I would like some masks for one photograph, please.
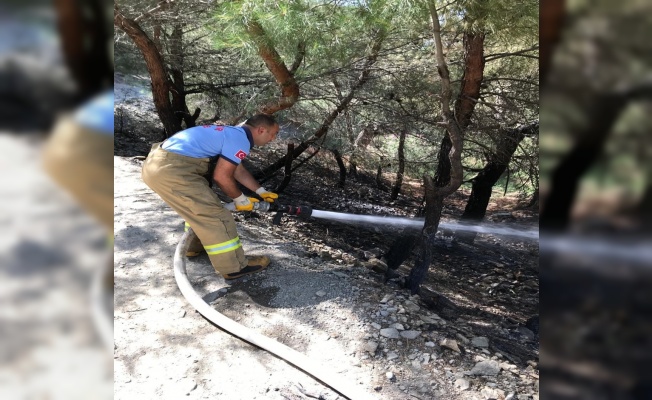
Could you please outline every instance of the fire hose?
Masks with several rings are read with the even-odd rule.
[[[204,301],[202,297],[196,292],[189,281],[186,269],[185,255],[189,245],[190,239],[194,233],[191,228],[185,232],[177,246],[174,257],[174,273],[177,284],[183,296],[195,309],[207,319],[222,329],[243,340],[268,351],[300,369],[330,387],[343,396],[351,400],[366,399],[374,399],[371,395],[365,392],[343,377],[329,372],[326,368],[310,359],[303,354],[275,340],[260,334],[230,319],[216,310]],[[284,206],[262,202],[255,208],[259,211],[276,211],[275,223],[279,223],[283,214],[294,215],[302,217],[309,217],[312,211],[309,207]]]

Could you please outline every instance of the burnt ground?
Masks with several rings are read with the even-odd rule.
[[[538,340],[534,338],[524,340],[520,332],[530,318],[538,316],[539,299],[538,276],[538,242],[486,235],[479,235],[472,245],[457,242],[445,231],[440,233],[434,261],[422,286],[433,290],[454,302],[460,312],[455,318],[467,320],[474,336],[486,336],[509,359],[523,365],[538,358]],[[412,179],[404,183],[405,192],[395,201],[389,201],[389,192],[378,188],[374,175],[363,171],[355,178],[348,181],[344,188],[338,188],[339,170],[333,157],[329,153],[317,155],[307,166],[294,171],[291,182],[279,197],[280,204],[307,205],[315,209],[358,214],[371,214],[387,216],[415,216],[423,195],[421,183]],[[289,217],[284,217],[285,234],[290,238],[307,242],[311,257],[321,257],[324,248],[348,254],[359,260],[368,261],[371,255],[385,254],[396,239],[410,233],[399,229],[379,229],[372,226],[350,225],[313,219],[307,222]],[[492,224],[520,229],[538,229],[538,212],[522,208],[517,198],[510,196],[497,196],[490,203],[486,220]],[[442,221],[454,221],[463,211],[470,191],[459,191],[446,200]],[[256,165],[264,166],[271,151],[258,149],[250,157],[249,169],[256,173]],[[417,250],[397,270],[403,278],[410,273]],[[282,182],[283,172],[279,171],[276,175],[263,184],[270,189]],[[276,144],[275,158],[283,154],[281,144]],[[392,175],[383,177],[385,186],[391,186]],[[256,215],[271,223],[271,215]],[[399,282],[393,280],[386,283],[399,287]]]

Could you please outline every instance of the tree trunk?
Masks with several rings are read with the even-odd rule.
[[[552,62],[554,49],[561,38],[561,34],[564,23],[566,9],[565,0],[542,0],[540,8],[540,80],[541,86],[546,83],[548,75]]]
[[[485,34],[472,32],[468,31],[464,33],[464,70],[461,82],[460,92],[457,97],[455,104],[455,114],[457,122],[463,132],[470,124],[475,105],[480,96],[480,92],[485,64],[483,52]],[[441,144],[438,154],[438,164],[435,176],[435,183],[437,187],[443,187],[447,185],[450,179],[450,173],[451,165],[448,156],[450,152],[452,144],[448,132],[446,132]]]
[[[596,105],[591,108],[587,126],[580,132],[576,142],[571,150],[561,161],[552,173],[551,190],[543,204],[540,220],[540,229],[563,230],[568,227],[572,210],[579,184],[580,179],[598,158],[611,131],[618,118],[627,105],[629,99],[621,95],[608,94],[598,96]]]
[[[379,189],[384,190],[385,186],[382,181],[382,173],[383,163],[383,159],[381,159],[379,164],[377,168],[377,171],[375,179],[376,184]]]
[[[398,150],[398,169],[394,186],[393,186],[390,198],[392,200],[396,200],[400,191],[403,180],[405,165],[404,146],[405,144],[406,130],[402,130],[400,134]]]
[[[485,34],[466,31],[463,36],[464,52],[464,71],[461,80],[460,92],[455,103],[455,115],[459,125],[462,130],[466,129],[470,124],[473,112],[478,99],[479,99],[485,64],[484,55],[483,56]]]
[[[492,194],[492,188],[507,168],[511,159],[519,144],[527,134],[533,134],[535,130],[538,130],[538,122],[518,129],[511,129],[500,132],[495,151],[490,156],[490,160],[472,181],[472,191],[462,216],[461,220],[465,222],[476,222],[484,219],[489,201]],[[476,237],[476,233],[472,232],[457,232],[455,237],[459,240],[466,243],[472,243]]]
[[[357,178],[357,169],[359,153],[365,150],[377,132],[377,129],[370,124],[364,127],[362,131],[356,137],[353,142],[353,150],[349,162],[349,175]]]
[[[172,83],[171,87],[172,105],[179,124],[184,122],[186,129],[195,126],[196,117],[190,115],[186,102],[184,74],[184,50],[182,45],[183,33],[182,25],[179,23],[175,23],[173,29],[170,39],[170,49],[169,53],[170,67],[170,71]]]
[[[279,111],[292,107],[299,97],[299,87],[293,75],[288,69],[280,56],[267,36],[263,28],[257,20],[250,18],[246,24],[247,32],[254,41],[258,49],[259,54],[274,77],[281,90],[281,97],[258,108],[259,113],[271,115]],[[300,60],[304,57],[299,49],[301,56]],[[298,68],[299,61],[295,66]]]
[[[462,129],[456,120],[450,107],[452,92],[449,70],[444,55],[441,37],[441,29],[435,1],[431,0],[428,4],[432,23],[433,38],[435,45],[435,55],[438,73],[441,79],[441,102],[442,108],[441,115],[451,142],[451,149],[447,156],[451,162],[450,179],[447,185],[443,187],[436,187],[434,181],[428,176],[424,176],[426,199],[425,222],[420,239],[421,250],[406,283],[413,294],[418,293],[420,285],[425,278],[432,259],[435,241],[435,235],[437,231],[443,207],[443,200],[458,189],[462,182],[463,176],[461,157],[463,143],[462,134]]]
[[[358,176],[357,169],[357,163],[353,158],[353,154],[349,162],[349,176],[356,178]]]
[[[346,181],[346,168],[341,156],[338,150],[336,149],[330,149],[333,154],[335,158],[339,168],[340,175],[338,185],[339,188],[344,188]]]
[[[110,50],[108,46],[112,33],[106,25],[108,21],[103,2],[96,0],[91,0],[83,2],[76,0],[55,0],[54,4],[57,15],[57,25],[63,54],[67,66],[77,86],[80,102],[111,86],[113,82],[113,62],[110,58]]]
[[[292,158],[288,157],[286,160],[285,170],[284,174],[284,178],[280,185],[273,191],[276,193],[282,193],[289,183],[291,179],[292,169]],[[294,143],[289,143],[287,149],[287,154],[292,154],[294,147]]]
[[[296,158],[301,154],[313,143],[327,133],[331,125],[340,113],[345,110],[354,97],[357,91],[368,81],[371,70],[371,66],[375,63],[386,35],[386,31],[382,30],[377,34],[362,71],[356,82],[352,86],[350,92],[340,101],[338,105],[325,119],[322,123],[321,127],[315,132],[311,138],[301,143],[292,154],[292,158]],[[268,176],[280,169],[285,163],[285,158],[290,155],[285,156],[263,170],[262,175]]]
[[[637,215],[641,216],[648,223],[652,217],[652,185],[648,184],[648,185],[644,191],[643,195],[639,201],[639,202],[634,208]]]
[[[137,22],[125,17],[116,4],[114,7],[114,25],[125,32],[132,40],[144,57],[151,81],[152,93],[155,107],[168,137],[182,129],[178,119],[175,115],[169,96],[171,83],[168,78],[167,70],[155,44],[141,28]]]
[[[435,248],[435,237],[441,217],[444,197],[436,190],[434,182],[431,177],[424,177],[426,197],[425,220],[424,227],[418,241],[420,249],[417,258],[406,283],[412,294],[419,293],[419,288],[426,276],[433,257],[433,252]]]

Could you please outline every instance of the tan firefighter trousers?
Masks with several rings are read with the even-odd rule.
[[[114,147],[113,136],[94,132],[81,126],[69,116],[58,121],[50,137],[44,147],[42,159],[44,169],[53,180],[71,193],[84,209],[96,218],[113,234],[114,211],[113,206],[113,153]]]
[[[195,250],[202,245],[207,252],[214,269],[222,275],[238,272],[247,264],[237,231],[235,222],[231,212],[225,209],[217,195],[210,187],[204,176],[208,171],[209,165],[209,158],[193,158],[166,151],[160,148],[160,142],[153,146],[151,151],[144,163],[142,171],[142,179],[153,190],[192,227],[198,238],[190,244],[189,251]]]
[[[56,124],[44,147],[42,155],[42,164],[45,171],[57,184],[72,195],[79,205],[103,224],[108,231],[108,245],[111,255],[103,269],[104,283],[107,288],[113,288],[113,250],[114,202],[113,157],[114,145],[113,136],[92,131],[80,125],[70,116],[64,116]]]

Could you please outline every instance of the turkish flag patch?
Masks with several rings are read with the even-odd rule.
[[[240,150],[234,156],[238,158],[238,159],[243,160],[245,159],[247,155],[244,151]]]

